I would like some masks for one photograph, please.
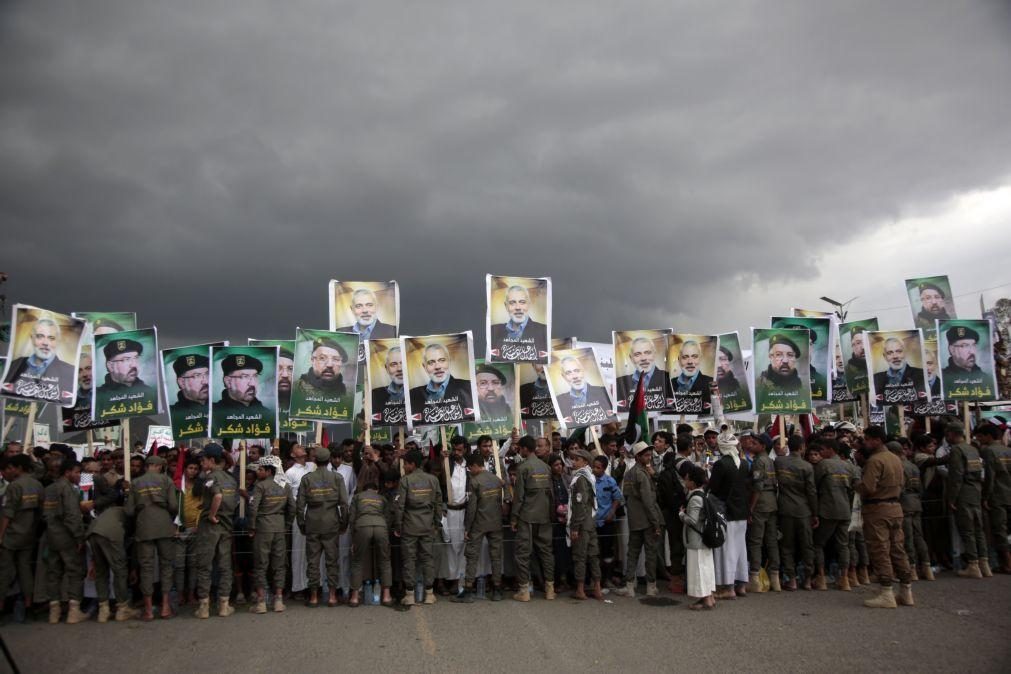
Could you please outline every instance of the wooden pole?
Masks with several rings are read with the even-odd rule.
[[[900,431],[900,436],[903,437],[907,436],[905,424],[905,405],[898,405],[898,416]]]
[[[779,445],[781,447],[785,447],[787,443],[786,433],[786,429],[785,416],[781,414],[778,417]]]
[[[593,449],[594,456],[604,455],[600,442],[599,436],[596,430],[595,426],[589,426],[590,430],[592,442],[594,446],[594,451]]]
[[[399,460],[399,467],[400,475],[403,476],[404,472],[404,463],[402,455],[405,450],[405,431],[403,426],[401,426],[398,431],[399,439],[399,446],[401,457]]]
[[[37,413],[37,403],[35,402],[30,403],[26,426],[24,434],[23,449],[27,452],[31,452],[30,448],[34,430],[34,424]]]
[[[244,492],[246,488],[246,465],[247,461],[246,448],[246,441],[243,439],[239,441],[239,484],[240,492]],[[246,498],[241,498],[239,502],[239,518],[245,517]]]
[[[373,412],[372,407],[371,391],[366,377],[365,386],[363,390],[363,406],[365,426],[364,427],[364,444],[371,447],[371,430],[372,416]]]
[[[500,453],[500,449],[497,440],[493,439],[492,442],[492,449],[494,454],[496,470],[498,477],[503,481],[502,498],[502,502],[505,503],[506,499],[505,484],[507,479]]]
[[[513,427],[521,431],[522,429],[520,397],[520,383],[517,368],[514,364],[513,369],[513,381],[514,385],[513,390],[513,398],[514,420]]]
[[[839,421],[845,421],[845,404],[841,402],[838,406]]]
[[[862,422],[864,430],[870,426],[870,416],[869,397],[867,393],[864,393],[861,400],[862,404],[862,416],[863,420]]]
[[[315,422],[315,443],[318,447],[322,442],[323,428],[323,422]]]
[[[6,440],[7,437],[15,421],[15,417],[11,416],[10,418],[6,419],[4,426],[3,432],[3,436],[2,440]]]
[[[447,503],[452,503],[452,487],[449,460],[449,448],[447,444],[447,439],[445,426],[440,426],[440,437],[443,454],[443,468],[445,476]]]
[[[931,431],[931,418],[929,414],[924,416],[925,430],[925,431],[928,435]]]
[[[131,457],[130,430],[130,419],[128,417],[121,420],[121,437],[122,449],[124,457],[124,479],[128,484],[131,480]]]
[[[94,456],[94,432],[92,429],[88,429],[86,434],[87,436],[87,446],[88,444],[87,452],[87,456],[90,457]]]
[[[964,429],[966,438],[971,438],[971,432],[970,409],[968,401],[963,401],[963,417]]]

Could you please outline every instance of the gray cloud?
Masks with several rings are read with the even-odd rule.
[[[482,334],[485,272],[554,277],[556,333],[606,341],[612,328],[656,327],[674,317],[697,329],[747,328],[747,321],[712,314],[712,300],[750,283],[774,293],[818,274],[818,254],[910,209],[927,208],[961,191],[1001,184],[1011,172],[1008,12],[1001,3],[846,2],[725,5],[645,2],[592,10],[584,3],[429,3],[401,6],[323,2],[132,2],[18,3],[0,13],[0,72],[6,87],[0,105],[0,213],[10,297],[62,310],[138,310],[142,324],[158,323],[164,344],[293,335],[294,326],[325,327],[327,279],[398,279],[402,286],[402,331],[415,334],[472,329]]]

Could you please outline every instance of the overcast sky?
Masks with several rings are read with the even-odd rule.
[[[158,324],[163,346],[218,339],[293,337],[295,326],[327,326],[327,280],[399,280],[403,334],[424,334],[473,329],[483,353],[484,273],[554,277],[554,334],[609,342],[611,329],[670,327],[683,331],[742,331],[794,306],[818,308],[823,293],[842,301],[859,294],[853,313],[882,308],[882,328],[908,325],[902,278],[948,273],[956,294],[1011,282],[1006,252],[1011,213],[1011,19],[1007,2],[619,2],[444,2],[392,3],[258,0],[169,2],[95,0],[91,2],[5,2],[0,10],[0,216],[2,269],[12,276],[4,290],[10,299],[58,310],[136,310],[142,326]],[[958,298],[960,315],[979,316],[976,298]]]

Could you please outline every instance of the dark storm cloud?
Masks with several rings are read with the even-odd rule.
[[[960,191],[1000,184],[1011,171],[1008,16],[998,3],[847,2],[843,3],[624,3],[603,11],[581,3],[136,2],[10,3],[0,16],[0,69],[4,84],[0,121],[0,221],[11,298],[64,310],[138,310],[143,325],[158,323],[164,345],[223,338],[290,337],[296,326],[325,327],[327,279],[399,279],[402,290],[402,328],[413,334],[473,329],[482,344],[485,272],[554,277],[556,333],[606,341],[612,328],[661,327],[659,316],[680,316],[695,329],[705,329],[711,307],[697,303],[753,283],[774,293],[817,273],[818,253],[910,208],[933,204]],[[721,315],[712,329],[746,328]]]

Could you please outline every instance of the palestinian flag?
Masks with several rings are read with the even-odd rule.
[[[625,443],[630,446],[640,440],[648,441],[649,433],[649,424],[645,401],[644,382],[644,377],[640,376],[636,388],[635,394],[629,406],[628,421],[624,436]]]

